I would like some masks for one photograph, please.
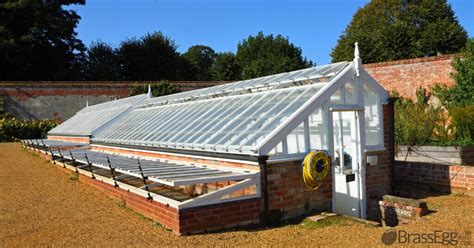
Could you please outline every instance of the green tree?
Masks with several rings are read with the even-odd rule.
[[[75,11],[62,9],[64,6],[75,4],[85,4],[85,0],[50,1],[26,0],[0,1],[0,80],[66,80],[77,79],[81,72],[81,64],[85,47],[77,37],[77,33],[74,31],[80,18]]]
[[[108,44],[101,41],[93,42],[87,51],[87,57],[85,69],[85,76],[87,80],[102,81],[109,81],[120,80],[120,65],[118,57],[117,51]]]
[[[191,47],[181,56],[188,61],[191,66],[191,73],[196,76],[194,78],[197,80],[204,81],[211,80],[210,69],[216,57],[215,51],[211,48],[207,46],[200,45],[196,45]]]
[[[456,18],[450,5],[444,0],[403,1],[383,0],[373,0],[355,13],[351,22],[343,32],[331,54],[333,62],[344,61],[349,61],[353,59],[354,42],[359,42],[359,48],[364,62],[368,63],[435,55],[459,52],[466,42],[467,34]]]
[[[167,80],[182,80],[187,78],[189,68],[187,64],[177,51],[177,47],[174,42],[168,37],[159,32],[145,35],[139,39],[133,38],[122,42],[119,51],[119,55],[122,69],[122,73],[125,80],[151,80],[155,81],[164,79]]]
[[[233,53],[229,52],[218,53],[213,64],[210,70],[210,73],[212,77],[212,80],[225,81],[231,81],[240,79],[241,69],[239,64],[236,59],[236,57]]]
[[[250,36],[246,39],[240,42],[239,41],[236,57],[238,62],[242,67],[241,79],[246,79],[258,77],[289,71],[306,68],[311,66],[312,62],[303,57],[301,49],[290,43],[288,39],[280,35],[275,36],[271,35],[266,36],[261,31],[255,36]]]
[[[455,70],[451,75],[455,82],[454,86],[450,87],[443,85],[436,85],[433,90],[435,94],[443,105],[447,108],[451,117],[451,125],[455,131],[455,135],[457,140],[468,144],[472,144],[474,139],[474,39],[470,37],[464,49],[461,56],[454,59],[452,65]]]
[[[434,90],[435,94],[439,99],[443,105],[449,109],[453,107],[460,107],[474,104],[474,38],[470,38],[467,43],[465,48],[463,49],[462,56],[454,59],[452,65],[455,70],[451,75],[455,82],[454,87],[450,87],[439,85],[435,85]]]

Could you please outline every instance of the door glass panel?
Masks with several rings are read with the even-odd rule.
[[[353,164],[354,160],[354,155],[356,150],[355,143],[355,112],[333,112],[333,119],[334,147],[334,160],[333,162],[336,167],[336,173],[348,174],[352,174],[354,168]]]

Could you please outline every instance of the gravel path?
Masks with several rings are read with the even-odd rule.
[[[2,143],[0,147],[0,247],[45,245],[90,246],[260,246],[381,246],[381,234],[388,229],[373,227],[347,220],[323,227],[308,227],[302,224],[284,226],[279,228],[238,230],[209,234],[178,237],[155,223],[142,217],[136,213],[120,206],[119,202],[111,199],[80,182],[71,179],[71,174],[66,173],[32,153],[22,149],[18,143]],[[435,212],[423,218],[421,222],[397,227],[397,228],[413,232],[432,232],[436,229],[463,232],[467,230],[473,231],[474,215],[474,197],[450,195],[426,198],[430,207]]]

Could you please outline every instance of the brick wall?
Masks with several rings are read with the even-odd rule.
[[[398,194],[406,196],[417,196],[417,194],[429,192],[434,194],[439,193],[466,193],[474,196],[474,166],[451,165],[416,162],[412,162],[396,161],[394,168],[394,179],[397,186],[396,190]]]
[[[420,86],[429,89],[438,83],[450,86],[454,84],[454,82],[450,75],[454,70],[451,65],[453,58],[457,55],[445,55],[440,56],[412,59],[384,62],[381,63],[365,64],[364,67],[372,77],[378,81],[388,92],[396,91],[403,97],[412,98],[416,97],[415,92]]]
[[[301,167],[301,161],[293,161],[289,162],[267,164],[268,199],[269,200],[270,220],[276,222],[279,220],[293,218],[303,214],[308,213],[312,210],[321,211],[330,211],[332,198],[332,175],[329,173],[325,181],[320,188],[316,191],[307,188],[303,181]]]
[[[200,233],[209,231],[213,231],[235,227],[246,226],[259,223],[260,219],[260,198],[243,200],[191,208],[185,209],[178,209],[162,203],[152,200],[119,187],[115,187],[111,184],[98,179],[93,179],[85,175],[79,174],[79,181],[91,186],[112,198],[123,201],[125,207],[129,208],[159,223],[179,235],[186,234]],[[43,156],[50,160],[51,156]],[[70,170],[60,167],[65,171]]]
[[[222,229],[226,229],[239,226],[245,226],[253,224],[258,224],[260,220],[260,199],[250,199],[248,200],[244,200],[219,204],[199,207],[181,210],[179,212],[179,233],[187,234],[188,233],[195,233],[219,230]]]
[[[59,119],[64,120],[70,118],[78,111],[86,106],[86,101],[91,105],[112,100],[116,98],[123,98],[129,96],[131,86],[147,84],[150,82],[66,82],[56,81],[54,82],[0,82],[0,94],[3,98],[2,104],[5,111],[21,119]],[[192,90],[221,84],[226,82],[219,81],[213,82],[197,82],[177,81],[171,83],[177,86],[183,91]]]
[[[19,118],[24,119],[66,119],[70,117],[86,105],[87,100],[90,104],[94,104],[128,96],[130,92],[130,87],[139,84],[145,84],[149,82],[0,82],[0,96],[4,96],[4,109]],[[388,91],[397,91],[402,97],[414,97],[416,89],[421,86],[429,89],[437,83],[450,85],[454,83],[450,76],[453,69],[451,65],[454,55],[446,55],[432,57],[385,62],[364,65],[367,71]],[[169,82],[177,86],[183,91],[191,90],[223,84],[228,82],[216,81],[197,82],[193,81],[174,81]]]
[[[67,136],[53,136],[49,135],[48,138],[50,140],[54,140],[70,142],[71,142],[90,143],[90,139],[89,137],[85,137]]]

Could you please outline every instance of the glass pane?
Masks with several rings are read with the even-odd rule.
[[[304,129],[304,123],[301,123],[300,125],[287,136],[287,140],[288,154],[304,153],[307,150],[305,146]]]
[[[321,107],[317,109],[317,110],[313,112],[313,114],[308,117],[309,135],[310,139],[309,143],[310,145],[310,149],[324,150],[328,150],[327,143],[327,128],[326,122],[323,118],[322,113],[322,109]]]
[[[355,127],[350,125],[355,125],[355,113],[351,111],[352,112],[333,112],[333,122],[334,144],[334,151],[335,153],[334,158],[335,166],[337,166],[339,172],[349,172],[353,167],[352,158],[354,156],[356,149],[356,143],[353,139],[355,136]],[[341,164],[343,165],[341,169]]]
[[[374,146],[381,145],[382,136],[380,118],[380,114],[381,108],[379,95],[372,89],[368,85],[364,83],[364,99],[365,117],[366,139],[366,146]]]
[[[341,89],[338,89],[330,98],[330,102],[333,104],[343,104],[342,94],[341,93]]]
[[[357,98],[356,91],[355,82],[356,81],[352,80],[348,82],[347,82],[344,87],[344,103],[349,105],[353,105],[357,104]]]

